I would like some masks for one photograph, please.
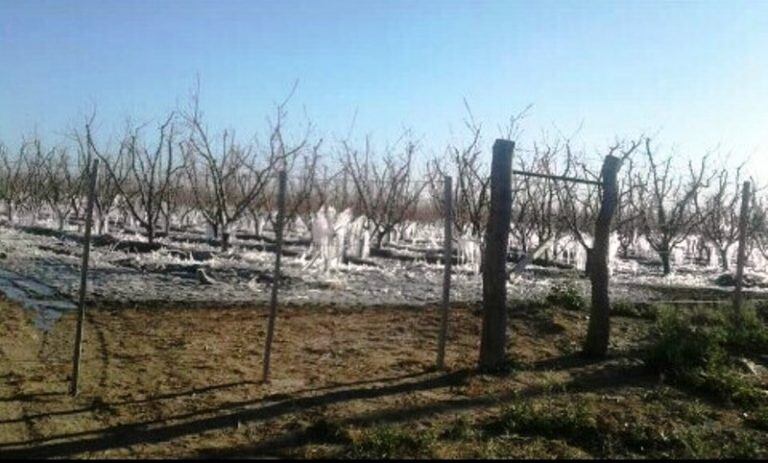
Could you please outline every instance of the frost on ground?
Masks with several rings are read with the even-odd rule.
[[[94,246],[91,251],[88,298],[92,301],[128,304],[149,302],[234,304],[265,301],[269,299],[275,253],[249,250],[236,243],[228,252],[222,252],[206,244],[195,244],[165,238],[161,249],[146,253],[132,253],[115,250],[107,246]],[[280,289],[280,300],[284,302],[332,302],[342,305],[401,304],[422,304],[441,300],[442,266],[438,264],[404,262],[382,258],[369,258],[379,266],[343,264],[328,272],[316,267],[305,269],[307,262],[295,257],[286,257],[282,264],[283,283]],[[6,256],[0,265],[4,268],[49,285],[64,295],[74,299],[77,295],[80,277],[81,245],[75,241],[48,236],[42,236],[4,227],[0,231],[0,245]],[[459,273],[454,277],[454,300],[471,300],[480,296],[480,276]],[[197,269],[201,269],[216,283],[204,284],[198,277]]]
[[[123,306],[151,303],[159,305],[194,305],[223,306],[265,302],[269,300],[275,253],[263,250],[269,243],[257,240],[237,240],[229,251],[223,252],[194,234],[175,234],[158,240],[160,249],[144,253],[119,250],[113,245],[92,246],[87,298],[89,302]],[[419,245],[402,243],[386,249],[389,257],[369,257],[366,262],[373,265],[344,264],[325,272],[320,265],[308,266],[306,245],[293,241],[287,246],[282,268],[283,276],[280,292],[280,303],[332,303],[340,306],[405,305],[419,306],[441,301],[443,265],[419,259]],[[50,288],[64,300],[76,301],[79,287],[82,244],[75,239],[44,235],[7,227],[0,227],[0,251],[5,256],[0,262],[0,267],[17,275],[10,279],[0,274],[0,290],[24,291],[24,287],[12,281],[23,280]],[[611,288],[613,299],[637,302],[664,299],[663,290],[670,287],[722,289],[713,284],[720,271],[680,266],[675,274],[663,277],[658,269],[650,266],[626,265],[620,260],[615,266]],[[590,283],[576,270],[531,265],[522,274],[511,277],[508,289],[510,299],[532,299],[544,297],[552,286],[567,280],[588,296]],[[475,302],[482,298],[481,276],[466,266],[454,266],[450,299],[457,302]],[[121,233],[114,236],[121,240],[143,241],[140,235]],[[208,279],[200,278],[200,269]]]

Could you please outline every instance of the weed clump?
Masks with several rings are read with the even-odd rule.
[[[365,430],[359,435],[353,437],[350,450],[348,456],[355,459],[377,459],[429,457],[437,439],[436,433],[432,429],[422,430],[407,429],[388,425],[384,425]]]
[[[505,432],[516,433],[521,432],[537,434],[546,437],[575,438],[596,433],[597,429],[595,414],[591,412],[588,406],[582,402],[569,404],[565,406],[557,406],[553,403],[537,404],[521,400],[509,405],[505,410],[502,416],[501,424]]]
[[[650,303],[635,303],[625,300],[619,300],[611,303],[611,314],[621,316],[654,320],[656,317],[656,310]]]
[[[768,332],[753,308],[746,308],[739,322],[719,312],[699,309],[689,312],[662,307],[654,329],[656,340],[647,353],[646,364],[658,373],[667,375],[676,383],[712,394],[723,400],[745,405],[757,404],[764,400],[765,395],[753,379],[737,370],[731,360],[734,355],[752,354],[766,351],[768,346]]]
[[[746,423],[753,428],[762,431],[768,432],[768,406],[763,406],[754,412],[750,414],[746,420]]]
[[[587,305],[585,300],[576,286],[570,282],[566,281],[565,282],[554,284],[550,290],[546,297],[546,302],[550,304],[562,307],[569,310],[579,311],[585,309]]]

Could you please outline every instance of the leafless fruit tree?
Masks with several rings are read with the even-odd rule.
[[[563,182],[557,189],[560,207],[559,213],[570,232],[577,240],[585,250],[587,255],[585,271],[589,274],[591,269],[593,241],[585,235],[592,234],[598,215],[598,209],[603,199],[601,188],[568,182]],[[618,183],[617,199],[614,212],[611,217],[610,230],[615,231],[621,230],[634,216],[627,212],[632,191],[631,186],[625,183]],[[594,171],[587,166],[582,156],[574,153],[569,146],[566,146],[567,157],[565,175],[573,175],[574,177],[597,182],[601,181],[601,173]],[[630,157],[640,145],[641,140],[627,142],[619,141],[609,147],[607,157],[616,157],[621,161],[620,166],[627,164],[631,165]]]
[[[757,195],[757,188],[753,189],[752,206],[752,212],[749,223],[750,227],[750,244],[754,250],[755,248],[762,254],[763,258],[768,259],[768,204],[766,204],[766,198]]]
[[[416,143],[404,135],[400,141],[404,140],[399,153],[397,153],[399,142],[389,148],[379,157],[374,151],[368,137],[362,151],[351,147],[347,141],[343,142],[343,154],[346,167],[352,179],[362,211],[369,219],[372,227],[371,234],[374,239],[374,248],[380,250],[385,237],[400,223],[404,220],[410,209],[416,205],[427,182],[416,180],[414,173],[414,159],[417,148]]]
[[[174,147],[176,114],[172,111],[158,127],[158,136],[153,147],[148,146],[142,137],[142,126],[137,127],[129,124],[126,130],[126,134],[121,143],[121,150],[126,157],[125,161],[128,167],[128,178],[124,179],[118,159],[106,155],[99,150],[95,143],[92,131],[92,119],[85,126],[87,146],[104,163],[106,172],[112,179],[116,188],[124,199],[124,205],[132,216],[146,232],[149,243],[155,243],[158,220],[162,211],[162,203],[168,199],[168,192],[175,174],[183,165],[179,164],[174,156]]]
[[[62,231],[67,220],[72,214],[78,215],[83,194],[83,182],[86,177],[82,174],[85,168],[85,158],[79,157],[73,161],[65,148],[55,147],[48,150],[43,149],[41,141],[36,139],[33,143],[35,160],[40,170],[42,182],[37,184],[42,199],[56,216],[58,230]]]
[[[447,146],[444,156],[431,159],[427,166],[427,176],[430,195],[435,206],[441,211],[443,207],[443,180],[446,175],[454,178],[453,197],[454,212],[453,217],[454,225],[460,236],[468,231],[472,236],[480,237],[487,218],[489,203],[489,194],[490,176],[481,145],[481,126],[471,119],[465,120],[465,126],[470,135],[464,144],[452,143]]]
[[[33,192],[30,186],[32,183],[32,176],[29,153],[31,145],[29,142],[22,142],[16,155],[11,154],[7,146],[0,143],[0,199],[5,203],[7,220],[11,223],[15,222],[17,208],[26,203],[29,197]]]
[[[671,168],[673,159],[671,155],[659,162],[650,138],[646,138],[644,144],[646,158],[648,162],[646,174],[638,173],[636,182],[640,187],[637,191],[642,231],[648,242],[661,259],[664,276],[671,272],[670,258],[672,250],[686,239],[699,224],[700,218],[695,209],[696,198],[712,177],[707,170],[707,155],[703,156],[698,167],[694,167],[693,162],[688,163],[688,179],[676,175]]]
[[[189,136],[182,145],[186,165],[185,169],[195,203],[208,224],[212,227],[215,237],[219,238],[223,249],[228,249],[231,226],[243,217],[249,207],[262,193],[268,184],[276,165],[286,157],[285,153],[278,149],[270,149],[265,156],[252,144],[244,145],[238,143],[233,132],[224,131],[219,140],[214,141],[204,124],[195,98],[192,111],[184,115],[189,131]],[[273,137],[279,136],[280,123],[273,132]]]
[[[738,241],[739,221],[739,206],[741,199],[741,166],[735,170],[732,180],[727,169],[723,169],[716,173],[714,180],[714,189],[702,199],[699,194],[694,197],[694,203],[696,212],[699,217],[700,223],[697,230],[706,241],[714,246],[717,251],[720,265],[723,270],[729,270],[728,251]]]

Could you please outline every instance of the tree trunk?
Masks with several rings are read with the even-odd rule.
[[[222,231],[221,238],[221,247],[223,251],[227,251],[229,248],[230,237],[230,233]]]
[[[621,164],[621,160],[615,156],[609,155],[605,159],[601,174],[603,187],[601,204],[595,227],[594,240],[589,261],[589,275],[591,283],[591,307],[588,331],[584,347],[584,354],[590,357],[604,357],[609,346],[610,326],[609,275],[608,266],[610,233],[611,223],[618,201],[618,192],[617,177]]]
[[[740,326],[743,322],[743,315],[742,310],[743,296],[742,292],[744,267],[746,263],[747,255],[747,233],[750,208],[750,194],[751,185],[749,181],[744,181],[742,189],[741,206],[739,222],[737,258],[736,269],[736,284],[734,289],[733,310],[733,317],[735,322]]]
[[[593,260],[593,249],[589,248],[586,248],[585,253],[586,256],[585,261],[584,273],[588,276],[591,274],[591,268]]]
[[[729,265],[727,253],[727,248],[723,249],[719,249],[720,260],[720,264],[721,268],[723,271],[727,271],[729,267]]]
[[[626,244],[622,242],[621,244],[620,242],[620,254],[623,259],[628,259],[629,257],[629,248],[630,244],[626,242]]]
[[[671,273],[670,255],[671,253],[668,248],[665,250],[659,251],[659,255],[662,262],[663,275],[666,276]]]
[[[382,249],[383,241],[386,234],[385,232],[380,232],[376,234],[376,237],[374,243],[374,247],[377,251]]]
[[[506,294],[506,251],[508,246],[511,216],[511,171],[514,142],[506,140],[497,139],[493,147],[493,155],[491,169],[491,200],[485,239],[486,245],[482,267],[483,281],[483,315],[479,365],[481,370],[492,371],[504,368],[506,361],[506,341],[507,319]]]

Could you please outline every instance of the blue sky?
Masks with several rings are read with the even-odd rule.
[[[285,96],[295,79],[300,79],[290,115],[298,122],[304,110],[327,139],[345,134],[357,110],[356,130],[382,141],[395,138],[404,126],[412,128],[429,150],[443,147],[452,130],[460,132],[465,97],[492,139],[509,115],[534,104],[524,124],[526,138],[557,129],[569,134],[581,125],[580,139],[589,150],[604,147],[616,137],[656,134],[666,147],[674,146],[685,157],[694,157],[719,144],[732,162],[751,156],[754,169],[767,169],[768,94],[768,1],[659,2],[655,1],[314,1],[75,1],[0,0],[0,139],[12,145],[33,129],[52,142],[96,106],[103,133],[117,133],[127,115],[139,121],[154,120],[184,101],[199,74],[203,108],[212,128],[234,128],[242,137],[262,129],[273,103]]]

